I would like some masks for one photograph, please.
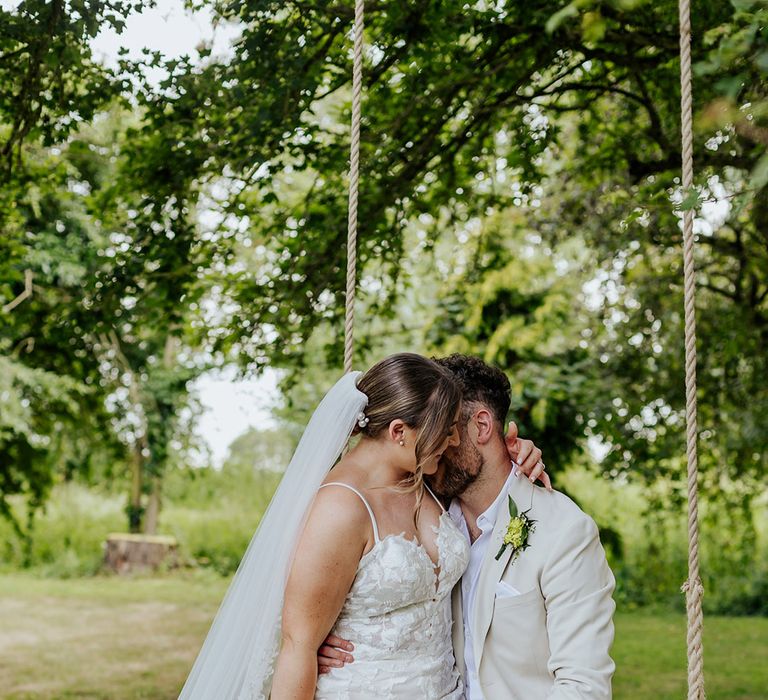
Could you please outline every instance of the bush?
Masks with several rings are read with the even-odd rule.
[[[160,524],[161,533],[175,536],[179,542],[181,559],[186,565],[210,568],[225,576],[235,571],[280,479],[279,473],[247,471],[240,473],[197,470],[170,474],[168,478]],[[4,544],[2,566],[6,569],[32,568],[43,576],[64,578],[93,575],[101,570],[104,543],[109,532],[125,532],[126,524],[123,497],[97,491],[76,483],[65,483],[57,486],[44,510],[35,519],[32,540],[27,553],[25,541],[19,538],[6,521],[0,520],[0,535]]]
[[[188,565],[205,567],[209,567],[223,575],[232,574],[236,569],[260,520],[260,513],[244,513],[240,510],[221,508],[222,509],[193,510],[188,508],[170,507],[164,514],[165,529],[178,539],[182,556]]]
[[[680,611],[685,610],[685,594],[680,590],[688,575],[687,520],[684,510],[667,511],[649,508],[648,494],[638,485],[604,480],[584,469],[575,469],[559,476],[584,509],[596,519],[611,567],[616,577],[615,599],[620,608],[651,606]],[[700,572],[704,589],[704,611],[709,614],[734,615],[768,615],[767,523],[765,503],[758,501],[747,507],[730,507],[700,500]]]
[[[0,533],[3,537],[5,566],[9,568],[31,567],[39,570],[42,575],[63,578],[92,575],[100,569],[103,556],[103,544],[107,533],[122,529],[124,520],[123,505],[118,498],[97,493],[75,483],[66,483],[57,486],[52,497],[40,514],[35,518],[29,550],[25,551],[27,543],[16,535],[6,521],[0,521]]]

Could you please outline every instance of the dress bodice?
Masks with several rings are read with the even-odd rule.
[[[354,662],[319,677],[315,696],[317,700],[359,700],[372,697],[372,687],[381,700],[401,700],[417,698],[432,700],[458,700],[463,697],[462,684],[455,667],[451,638],[451,590],[466,568],[469,556],[469,548],[465,538],[444,509],[434,530],[439,554],[437,567],[421,544],[400,534],[389,535],[380,539],[373,511],[360,493],[354,489],[370,512],[374,530],[374,547],[361,558],[354,581],[332,632],[355,643]]]

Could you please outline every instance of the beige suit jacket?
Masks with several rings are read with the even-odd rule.
[[[612,596],[616,580],[608,566],[595,523],[571,499],[557,492],[550,493],[521,478],[513,480],[509,491],[520,513],[530,508],[528,516],[537,522],[529,541],[530,546],[510,564],[511,551],[508,547],[499,560],[495,560],[510,518],[506,500],[501,507],[479,576],[472,626],[475,659],[479,669],[479,679],[485,700],[609,700],[612,696],[611,681],[615,666],[609,654],[614,634],[612,618],[615,606]],[[457,665],[464,676],[464,636],[460,583],[453,590],[453,641]],[[503,581],[522,593],[518,596],[497,596],[497,583]]]

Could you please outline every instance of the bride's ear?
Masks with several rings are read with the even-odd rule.
[[[396,443],[404,442],[406,425],[401,419],[396,419],[391,421],[388,427],[388,435],[389,439]]]

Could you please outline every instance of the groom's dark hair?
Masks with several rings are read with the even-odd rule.
[[[503,431],[511,401],[511,393],[510,382],[503,371],[486,363],[477,357],[455,353],[447,357],[432,359],[451,372],[459,383],[462,391],[462,397],[465,402],[471,403],[475,402],[480,403],[489,408]]]

